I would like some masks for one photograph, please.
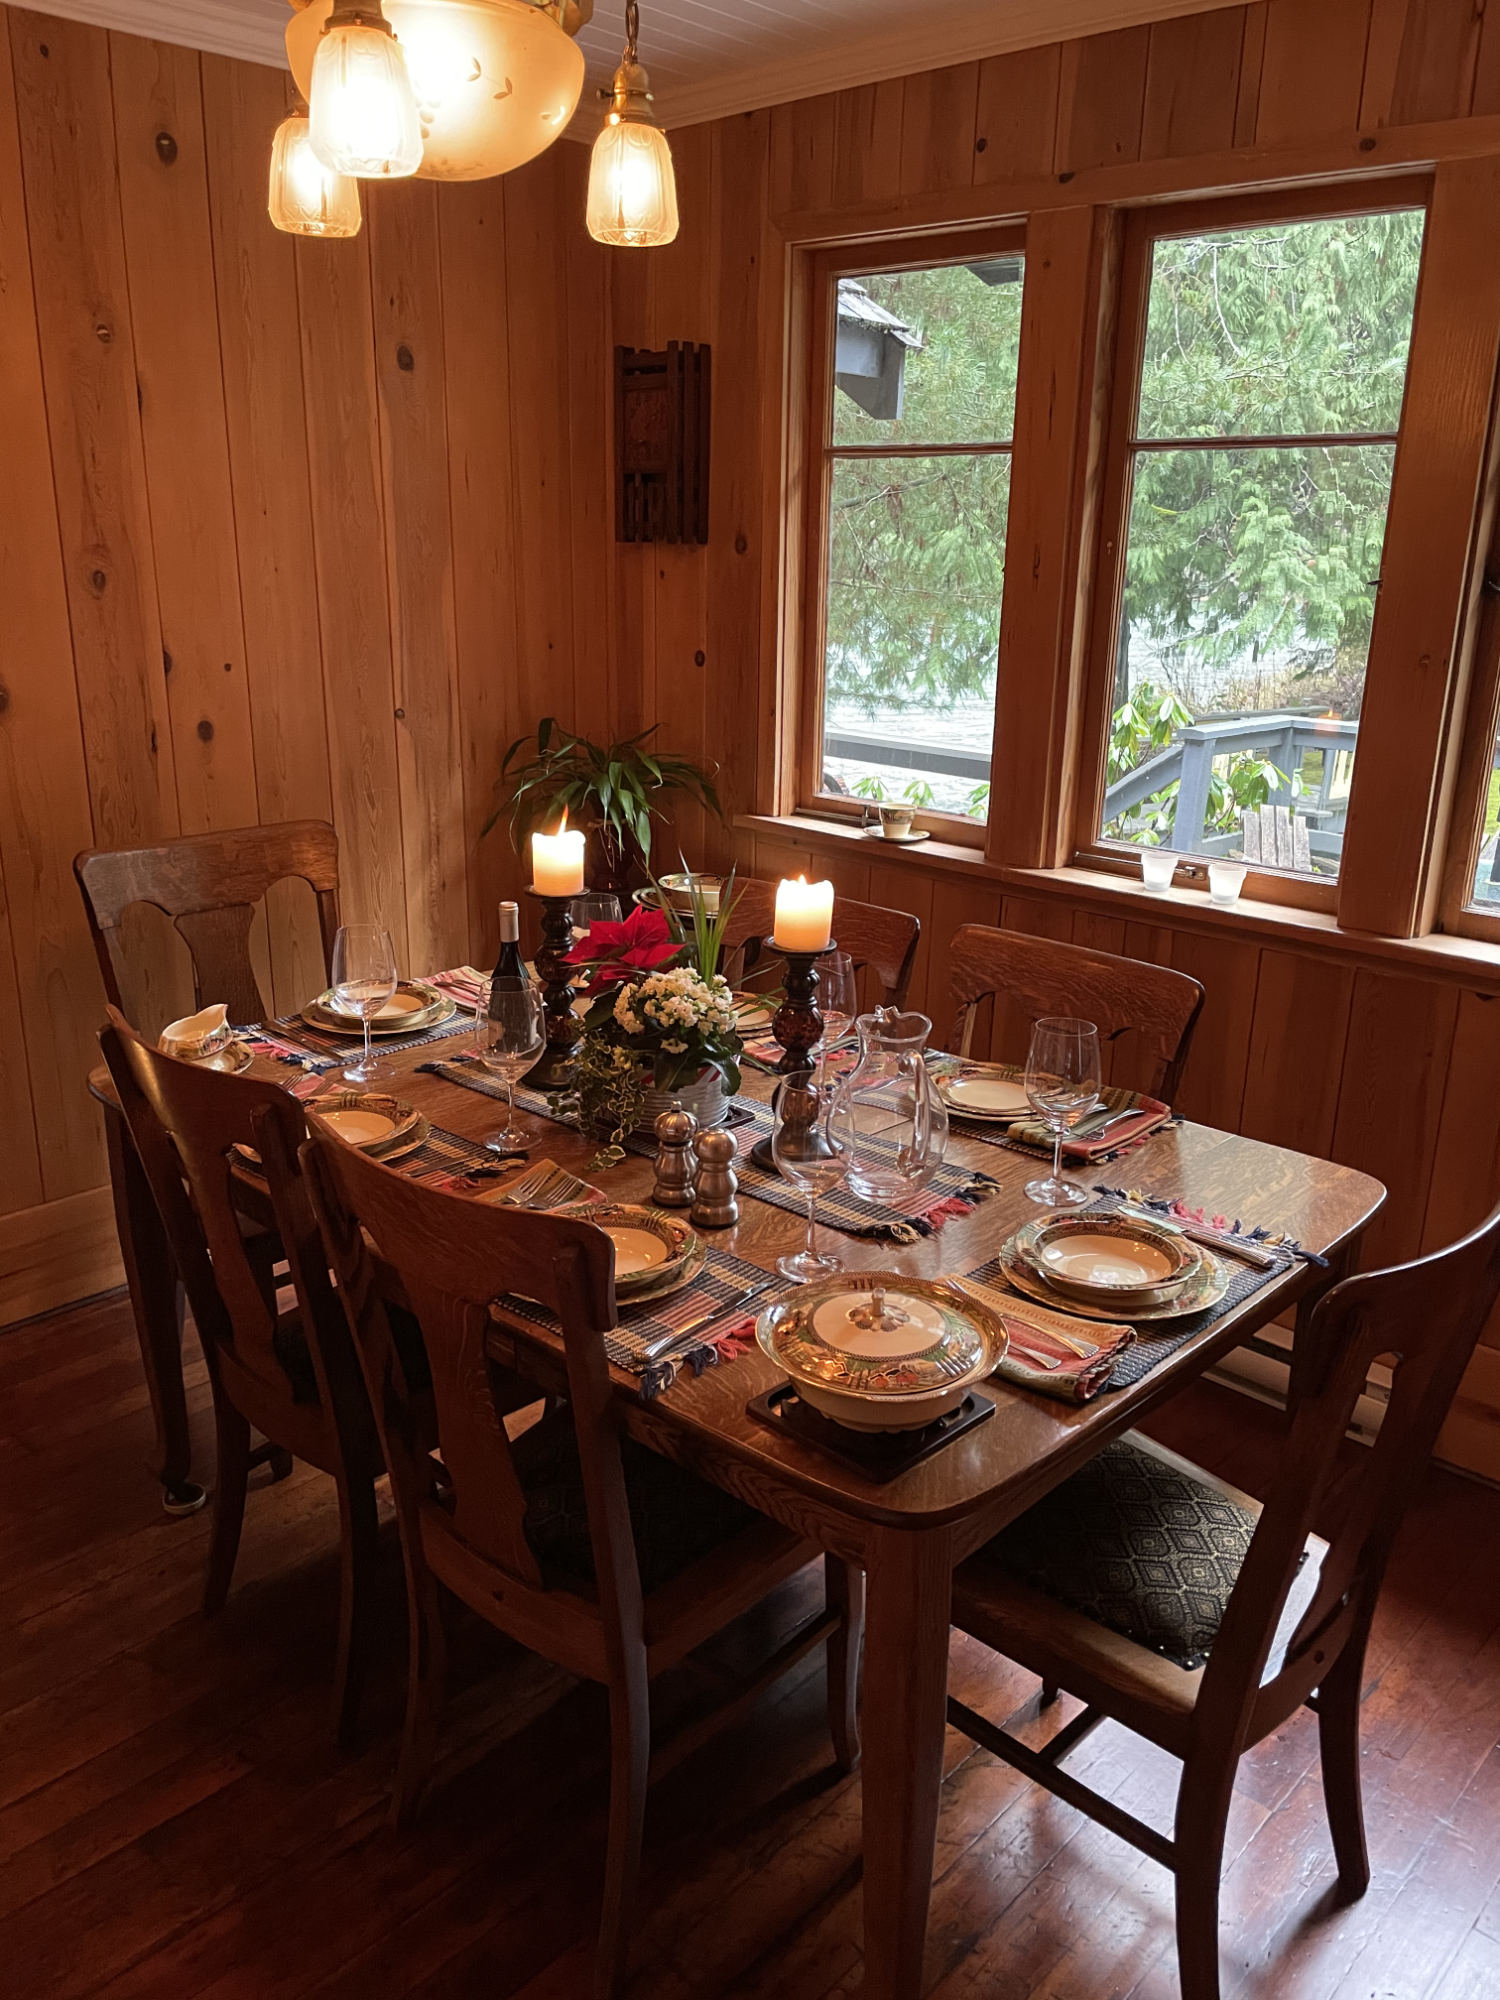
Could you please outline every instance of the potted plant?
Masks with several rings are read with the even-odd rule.
[[[650,1132],[659,1113],[680,1103],[706,1128],[723,1124],[728,1098],[740,1088],[740,1052],[733,993],[717,967],[733,893],[712,913],[697,895],[690,924],[666,910],[638,906],[622,924],[597,923],[569,955],[569,964],[588,969],[590,1005],[584,1017],[584,1033],[574,1052],[567,1107],[606,1142],[599,1163],[623,1157],[624,1140],[634,1131]]]
[[[513,845],[522,853],[526,837],[540,825],[554,823],[565,809],[570,822],[592,834],[595,862],[590,872],[592,888],[619,894],[641,884],[649,869],[653,822],[668,794],[682,792],[722,819],[722,809],[710,774],[691,760],[648,747],[659,724],[625,740],[602,746],[560,728],[554,717],[546,717],[533,735],[520,737],[506,750],[498,783],[504,797],[482,829],[486,833],[503,816],[508,819]]]

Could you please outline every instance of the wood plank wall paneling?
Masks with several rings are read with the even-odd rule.
[[[798,214],[835,210],[889,231],[913,201],[922,227],[939,220],[944,193],[972,220],[975,188],[993,190],[1000,215],[1006,186],[1065,174],[1087,219],[1089,172],[1133,160],[1174,162],[1186,194],[1198,157],[1500,111],[1500,10],[1468,0],[1253,0],[1248,4],[774,107],[764,165],[771,213],[796,240]],[[997,922],[1179,967],[1202,980],[1209,994],[1181,1100],[1189,1114],[1368,1169],[1391,1187],[1389,1208],[1370,1237],[1365,1258],[1409,1255],[1467,1229],[1500,1195],[1494,1104],[1500,1069],[1500,983],[1399,974],[1346,939],[1339,950],[1242,939],[1080,907],[1064,885],[1005,895],[993,880],[972,885],[914,855],[876,867],[845,842],[737,830],[732,839],[737,864],[767,878],[814,868],[844,895],[885,901],[921,915],[926,937],[911,996],[945,1038],[951,1024],[941,945],[963,921]],[[680,176],[709,174],[709,199],[684,202],[684,237],[713,280],[668,292],[641,260],[615,259],[611,292],[618,338],[710,338],[715,344],[715,521],[704,570],[621,549],[615,599],[620,668],[618,727],[666,717],[674,738],[700,740],[680,645],[707,591],[709,623],[747,636],[731,670],[710,638],[707,750],[718,759],[729,812],[774,810],[780,765],[774,710],[788,667],[771,626],[791,551],[749,527],[744,561],[759,572],[761,666],[744,669],[749,617],[724,612],[717,593],[728,579],[748,614],[757,593],[730,553],[745,522],[776,519],[781,363],[788,305],[776,269],[750,270],[760,240],[744,221],[754,197],[727,195],[728,160],[744,120],[683,136]],[[1052,577],[1046,560],[1079,504],[1065,459],[1085,413],[1059,410],[1032,424],[1051,455],[1030,473],[1050,532],[1024,539],[1013,497],[1011,567],[1022,575],[1022,631],[1009,634],[1018,684],[1033,653],[1072,645],[1075,613],[1067,573]],[[1499,1475],[1493,1406],[1500,1391],[1498,1315],[1444,1448]],[[1032,231],[1031,260],[1066,251],[1071,211],[1051,209]],[[1025,1022],[979,1022],[976,1051],[1022,1054]],[[996,802],[1022,844],[1051,837],[1020,798]],[[1069,721],[1024,710],[1011,716],[1045,744],[1064,738]],[[756,738],[724,721],[760,709]],[[736,497],[727,521],[719,497],[731,481]],[[760,299],[758,346],[745,325]],[[692,242],[706,212],[715,236]]]
[[[607,465],[609,261],[582,229],[586,150],[562,146],[501,183],[365,189],[365,232],[352,244],[299,243],[272,230],[265,212],[268,147],[287,100],[279,72],[7,7],[0,19],[0,601],[0,1123],[0,1324],[96,1289],[117,1277],[97,1115],[84,1087],[103,1007],[70,861],[77,850],[304,815],[336,820],[349,915],[382,915],[412,971],[493,952],[496,901],[522,880],[502,831],[479,838],[504,745],[549,707],[580,728],[608,725],[612,566]],[[256,943],[279,1007],[295,1006],[321,983],[321,959],[311,895],[288,884],[271,898]],[[163,919],[141,915],[161,1020],[185,1003],[185,953]],[[755,210],[763,212],[769,122],[761,118]],[[747,551],[739,598],[760,588],[757,556]]]
[[[68,871],[72,851],[224,822],[236,795],[264,819],[332,812],[342,834],[350,913],[382,912],[415,951],[453,959],[493,948],[493,902],[522,879],[501,833],[479,841],[502,748],[547,711],[592,732],[662,724],[666,741],[716,760],[729,814],[764,808],[782,763],[776,726],[782,543],[780,371],[790,298],[778,218],[841,206],[889,228],[903,204],[972,194],[1069,174],[1086,209],[1090,173],[1136,159],[1170,163],[1186,193],[1200,155],[1500,111],[1500,13],[1465,0],[1251,0],[1248,4],[744,114],[676,137],[684,233],[668,253],[600,252],[581,229],[584,150],[563,146],[503,182],[367,192],[367,232],[353,245],[292,245],[263,221],[265,153],[285,92],[278,74],[10,10],[0,65],[0,416],[9,448],[0,576],[11,626],[0,663],[0,1006],[15,989],[25,1032],[0,1060],[0,1114],[18,1137],[0,1182],[6,1253],[22,1272],[0,1296],[0,1320],[104,1280],[100,1147],[82,1087],[99,997]],[[1380,1173],[1393,1197],[1369,1254],[1404,1254],[1465,1228],[1500,1189],[1491,1104],[1500,1067],[1500,997],[1482,981],[1406,976],[1359,954],[1219,937],[1079,906],[1060,886],[1022,894],[807,839],[723,829],[685,814],[683,841],[765,877],[818,868],[850,895],[913,909],[925,925],[912,999],[948,1032],[942,942],[964,921],[999,922],[1184,967],[1211,991],[1183,1097],[1186,1109]],[[702,552],[613,546],[607,369],[613,345],[708,339],[715,361],[710,545]],[[290,897],[271,904],[268,943],[279,1003],[295,1002],[318,970],[311,916]],[[165,369],[160,270],[181,263],[183,379]],[[187,510],[161,439],[174,407],[205,466]],[[1466,1435],[1492,1436],[1493,1369],[1471,1378]],[[1072,630],[1063,588],[1047,612],[1055,646]],[[983,1024],[979,1048],[1015,1054],[1004,1022]],[[181,956],[161,951],[161,996],[171,997]]]

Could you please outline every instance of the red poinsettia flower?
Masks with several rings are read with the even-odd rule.
[[[625,983],[640,974],[676,961],[682,948],[672,937],[665,914],[638,904],[624,922],[595,921],[586,937],[578,942],[567,955],[567,964],[589,967],[591,992],[612,983]]]

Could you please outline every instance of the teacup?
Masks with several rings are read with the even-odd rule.
[[[916,813],[915,808],[910,806],[881,804],[878,808],[881,832],[883,837],[898,839],[910,838]]]

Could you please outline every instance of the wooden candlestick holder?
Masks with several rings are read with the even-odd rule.
[[[545,894],[532,887],[526,893],[541,904],[542,945],[535,954],[535,966],[542,983],[546,1050],[525,1077],[528,1085],[545,1091],[563,1082],[564,1074],[583,1029],[573,1009],[575,996],[566,959],[573,941],[571,898]]]
[[[818,960],[839,948],[833,939],[820,952],[797,952],[778,945],[773,937],[765,940],[766,948],[785,958],[784,997],[771,1022],[771,1033],[784,1052],[776,1072],[789,1075],[810,1068],[809,1054],[822,1038],[825,1024],[816,1000],[820,979]]]
[[[771,1021],[771,1034],[784,1051],[776,1072],[784,1076],[805,1075],[812,1071],[811,1052],[823,1037],[824,1021],[815,1001],[820,980],[818,959],[838,949],[835,939],[819,952],[793,952],[779,945],[772,936],[764,941],[765,948],[785,958],[784,998]],[[770,1137],[766,1137],[750,1150],[750,1159],[768,1173],[777,1172]]]

